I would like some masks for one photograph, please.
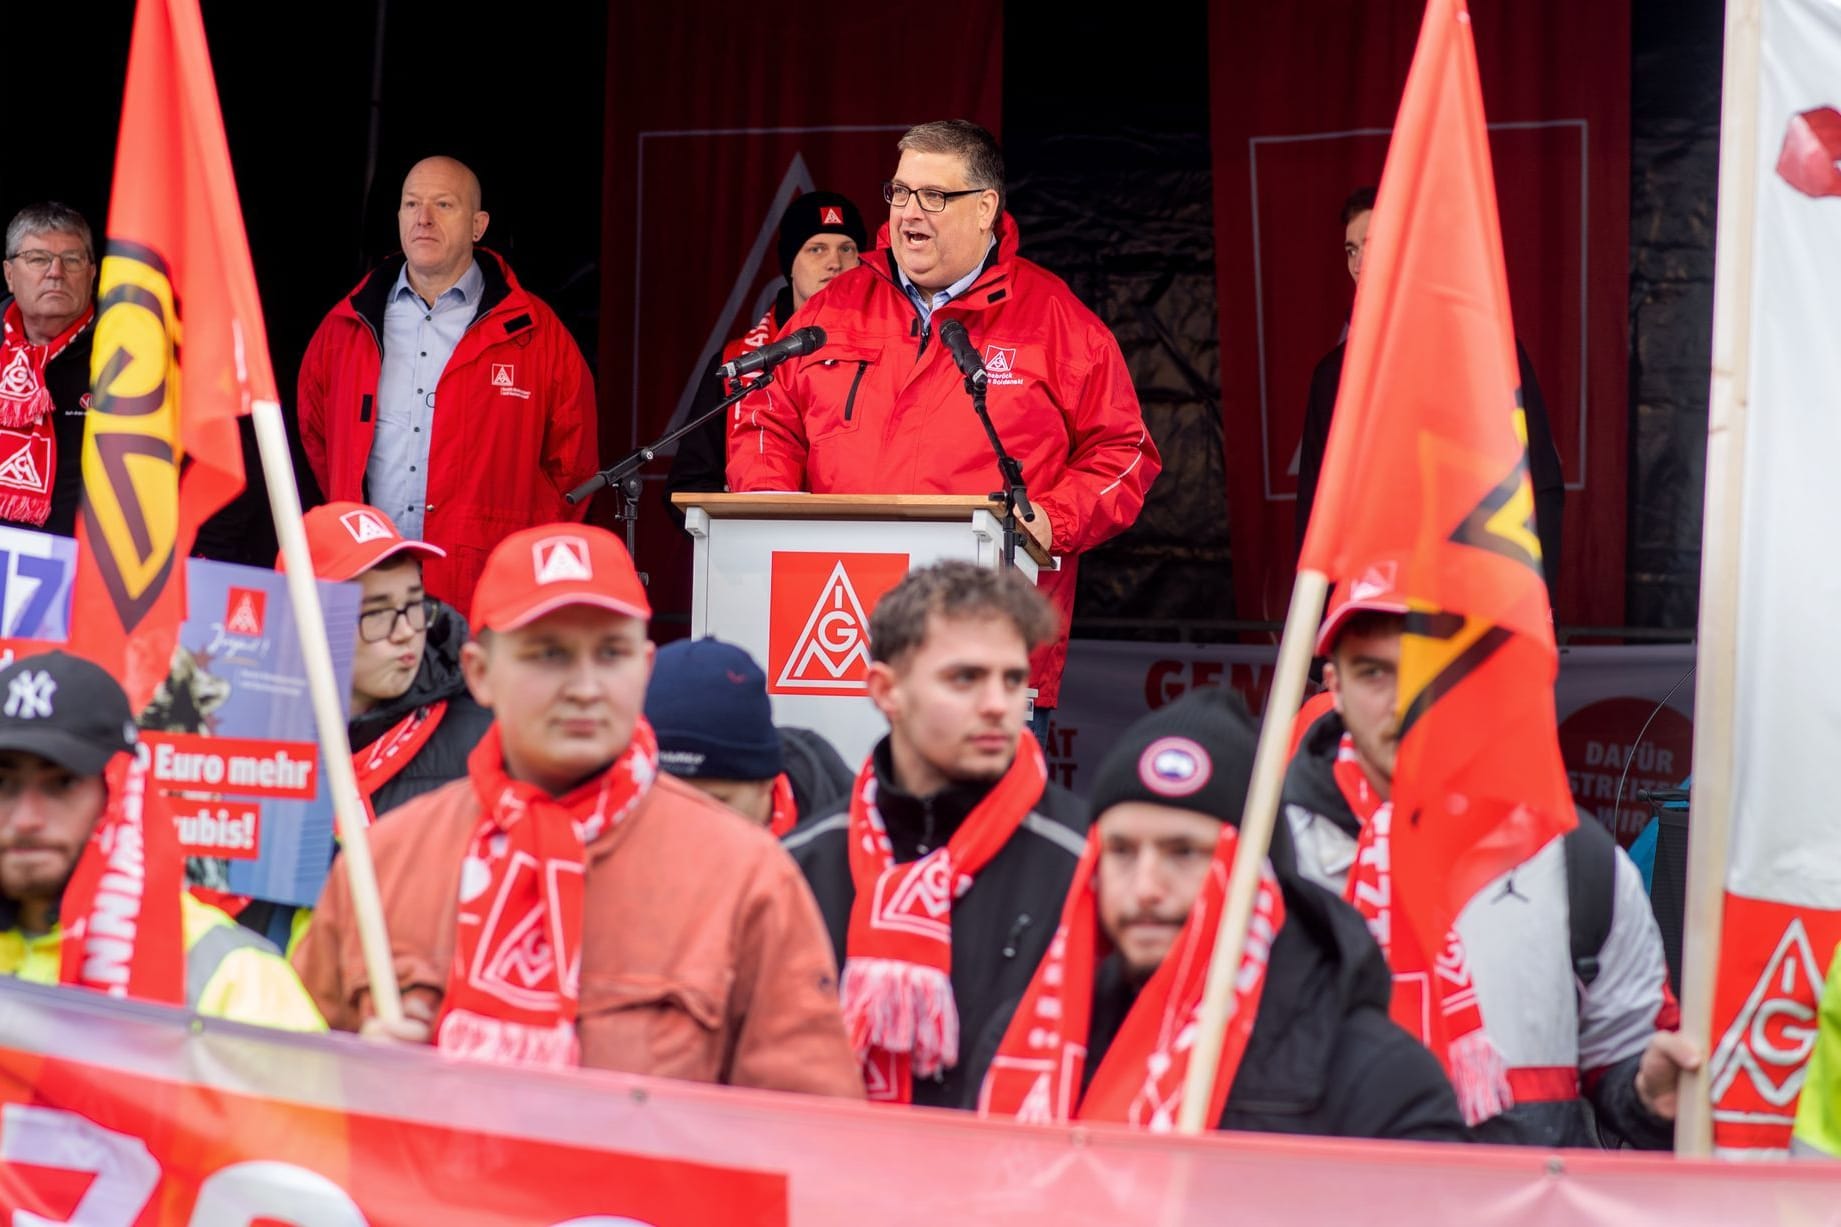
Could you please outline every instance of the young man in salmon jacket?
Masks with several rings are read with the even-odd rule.
[[[393,1028],[375,1019],[345,874],[334,871],[294,963],[333,1027],[479,1059],[553,1067],[583,1066],[738,1085],[856,1097],[863,1089],[839,1016],[835,969],[818,913],[796,867],[769,834],[659,770],[656,738],[640,712],[654,655],[645,591],[622,544],[600,528],[555,523],[512,534],[490,554],[473,600],[474,640],[463,649],[462,666],[474,695],[496,719],[469,759],[467,777],[415,800],[369,831],[406,1020]]]

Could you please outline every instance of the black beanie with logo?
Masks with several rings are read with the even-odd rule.
[[[805,193],[791,202],[783,213],[778,233],[777,250],[782,273],[790,278],[792,265],[804,245],[814,236],[820,234],[840,234],[854,239],[860,251],[867,249],[867,235],[861,215],[851,200],[837,193],[814,191]]]
[[[1095,822],[1114,806],[1129,801],[1194,811],[1239,827],[1249,791],[1259,729],[1239,694],[1216,686],[1195,689],[1133,723],[1101,760],[1088,793]],[[1282,811],[1277,818],[1270,854],[1281,874],[1295,864],[1288,830]]]

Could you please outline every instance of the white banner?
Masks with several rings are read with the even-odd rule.
[[[968,1224],[1183,1227],[1222,1223],[1358,1223],[1365,1227],[1484,1223],[1497,1227],[1714,1227],[1757,1222],[1831,1223],[1841,1198],[1841,1164],[1734,1166],[1628,1154],[1218,1133],[1188,1140],[1105,1126],[1025,1126],[932,1109],[869,1105],[604,1073],[509,1069],[338,1036],[299,1037],[110,1000],[97,994],[3,983],[0,1010],[0,1222],[91,1227],[413,1227],[433,1223],[491,1227],[803,1227]]]
[[[1726,1151],[1772,1151],[1784,1146],[1814,1033],[1815,1000],[1841,928],[1841,829],[1835,818],[1834,756],[1841,745],[1841,643],[1833,633],[1841,586],[1836,559],[1835,471],[1841,456],[1841,304],[1841,109],[1841,6],[1833,0],[1764,0],[1749,325],[1751,353],[1738,576],[1708,580],[1737,584],[1738,606],[1730,858],[1713,1033],[1717,1038],[1711,1068],[1716,1144]]]

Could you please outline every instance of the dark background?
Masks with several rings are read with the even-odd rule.
[[[202,2],[275,368],[286,402],[306,340],[333,301],[395,247],[394,198],[408,165],[432,152],[456,155],[479,171],[492,220],[484,243],[506,254],[522,282],[555,307],[595,365],[607,10],[587,3],[509,9],[388,0],[379,36],[379,5],[333,2],[302,11],[228,0]],[[1083,561],[1076,635],[1223,638],[1233,609],[1222,457],[1208,131],[1207,11],[1201,0],[1159,4],[1153,20],[1121,20],[1120,10],[1015,0],[1005,3],[1004,141],[1024,254],[1058,272],[1118,333],[1166,466],[1138,525]],[[1692,628],[1697,613],[1723,9],[1717,0],[1633,0],[1628,617],[1633,626]],[[8,7],[10,152],[0,183],[0,216],[47,197],[78,207],[103,232],[132,16],[132,0],[89,0],[80,6]],[[796,30],[797,11],[763,10],[761,54],[797,63],[818,47],[845,54],[847,28],[834,20],[827,41]],[[230,512],[240,560],[268,564],[274,543],[259,489]]]

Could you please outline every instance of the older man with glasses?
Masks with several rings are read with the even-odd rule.
[[[5,232],[4,277],[10,297],[0,304],[0,513],[0,523],[72,536],[81,490],[80,452],[88,406],[97,266],[90,227],[82,215],[64,205],[48,202],[27,207],[13,217]]]
[[[317,579],[356,582],[362,587],[357,642],[354,647],[348,730],[360,792],[373,815],[379,815],[466,774],[468,757],[493,717],[471,697],[459,667],[460,649],[468,639],[469,628],[461,614],[424,592],[421,559],[443,557],[440,548],[404,537],[384,511],[361,503],[337,502],[319,506],[305,515],[306,536]]]
[[[1027,529],[1064,562],[1058,571],[1044,573],[1039,586],[1057,607],[1061,632],[1031,659],[1038,736],[1057,700],[1076,583],[1075,558],[1131,525],[1161,464],[1116,339],[1057,276],[1017,255],[1018,227],[1005,212],[1004,163],[992,134],[965,120],[919,124],[901,137],[896,175],[883,186],[889,213],[873,254],[836,278],[787,322],[787,330],[817,324],[828,336],[826,346],[779,369],[776,385],[749,400],[730,441],[728,481],[732,490],[804,490],[818,493],[987,494],[1001,485],[993,451],[965,393],[965,376],[937,334],[950,320],[962,325],[983,372],[989,411],[1008,452],[1020,461],[1035,514]]]

